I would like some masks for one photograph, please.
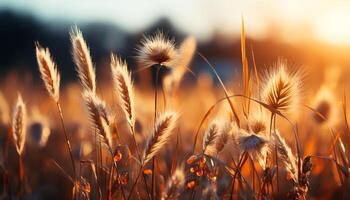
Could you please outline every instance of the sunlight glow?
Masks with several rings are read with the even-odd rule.
[[[350,6],[344,7],[343,5],[342,7],[338,6],[340,7],[335,7],[331,9],[322,16],[318,20],[315,25],[315,33],[318,38],[326,42],[338,45],[346,44],[350,44],[350,14],[349,10]]]

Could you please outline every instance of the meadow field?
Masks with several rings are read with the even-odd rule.
[[[77,26],[73,26],[69,33],[71,48],[64,50],[71,53],[74,64],[76,81],[63,86],[61,78],[67,75],[62,73],[54,55],[50,53],[51,46],[44,46],[38,41],[33,41],[33,57],[37,62],[37,72],[42,78],[40,85],[24,84],[15,76],[2,83],[0,97],[0,155],[1,199],[200,199],[349,199],[350,133],[348,118],[348,73],[345,67],[311,68],[301,64],[296,64],[288,58],[278,58],[271,64],[257,65],[255,58],[260,52],[252,49],[245,41],[244,23],[242,21],[241,42],[241,66],[239,74],[221,74],[206,55],[198,51],[196,38],[189,36],[181,41],[175,41],[172,36],[160,31],[145,36],[135,46],[136,50],[133,58],[138,65],[131,68],[119,52],[112,52],[102,75],[97,72],[94,59],[90,53],[89,43]],[[192,72],[192,58],[200,59],[204,63],[202,67],[213,75]],[[196,81],[184,83],[184,76],[189,76]],[[232,77],[222,81],[221,76]],[[151,84],[143,84],[146,79]]]

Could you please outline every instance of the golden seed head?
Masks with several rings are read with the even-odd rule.
[[[42,80],[44,81],[47,90],[49,94],[54,100],[54,101],[58,103],[59,97],[60,75],[55,64],[51,55],[48,48],[42,48],[39,43],[36,43],[36,56],[38,65]]]
[[[300,96],[300,78],[298,72],[291,73],[287,71],[287,63],[284,61],[278,61],[273,71],[268,74],[266,78],[264,86],[262,92],[262,96],[263,102],[272,108],[278,111],[287,113],[291,111],[291,109],[296,109],[299,104]]]
[[[14,108],[12,123],[13,139],[18,154],[21,155],[23,154],[26,138],[26,131],[27,133],[26,126],[26,118],[27,120],[26,111],[26,107],[24,103],[20,94],[19,93],[18,98],[16,104]]]
[[[141,66],[142,67],[149,67],[153,65],[157,64],[170,67],[171,66],[175,64],[174,61],[177,54],[174,43],[174,40],[168,39],[162,32],[158,31],[155,35],[147,37],[144,37],[139,48],[138,49],[139,54],[137,58],[138,62]]]

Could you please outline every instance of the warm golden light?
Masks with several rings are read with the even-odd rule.
[[[349,6],[337,6],[339,7],[334,7],[332,8],[323,15],[317,20],[314,21],[316,21],[315,28],[315,33],[317,37],[323,41],[333,44],[340,45],[349,44],[350,42],[350,17]]]

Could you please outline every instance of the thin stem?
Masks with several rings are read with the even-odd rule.
[[[243,162],[243,160],[246,156],[246,152],[244,152],[241,156],[239,162],[237,166],[237,168],[234,175],[232,182],[232,186],[230,195],[230,199],[233,200],[233,196],[235,184],[235,180],[239,170],[240,170],[241,166]]]
[[[20,153],[18,157],[19,165],[19,175],[18,173],[19,177],[19,196],[21,199],[22,193],[23,195],[24,183],[24,168],[21,154]]]
[[[251,174],[252,172],[252,183],[253,193],[255,190],[255,176],[254,161],[250,158],[249,158],[251,165],[252,170],[251,168],[252,171]]]
[[[275,152],[276,168],[276,173],[277,189],[277,193],[279,193],[279,172],[278,168],[279,169],[278,154],[277,150],[277,146],[275,143]],[[274,131],[276,134],[276,115],[275,114],[273,121]]]
[[[134,145],[135,145],[136,150],[139,160],[140,164],[142,161],[142,159],[141,154],[139,150],[139,147],[136,141],[135,133],[135,129],[131,124],[130,127],[132,132]],[[145,175],[143,173],[143,179],[146,189],[146,193],[147,191],[148,196],[150,196],[150,194],[146,179]]]
[[[127,199],[128,200],[131,198],[133,191],[134,190],[140,176],[143,168],[143,165],[141,165],[140,169],[137,176],[135,181],[131,188],[130,193],[129,191],[129,195]]]
[[[99,195],[99,199],[103,198],[102,197],[102,193],[100,183],[99,185],[100,180],[99,159],[99,146],[97,145],[98,143],[98,135],[96,129],[94,129],[95,139],[95,156],[96,162],[95,160],[96,164],[96,181],[99,192],[98,195]]]
[[[56,103],[58,110],[60,118],[61,123],[63,130],[64,134],[67,147],[69,152],[72,165],[73,169],[73,171],[74,181],[76,178],[76,168],[72,152],[72,150],[69,138],[68,137],[67,131],[64,123],[62,110],[60,104],[58,100]]]
[[[112,200],[112,187],[113,183],[114,171],[114,165],[113,163],[110,169],[109,181],[108,186],[108,194],[107,196],[108,200]],[[113,158],[112,161],[113,162],[114,162]]]
[[[154,131],[156,127],[157,113],[157,106],[158,86],[158,82],[159,74],[161,66],[159,65],[157,65],[155,81],[154,99]],[[151,189],[152,195],[152,199],[155,199],[155,182],[156,182],[155,178],[156,174],[155,169],[155,157],[153,157],[152,160],[152,185]]]

